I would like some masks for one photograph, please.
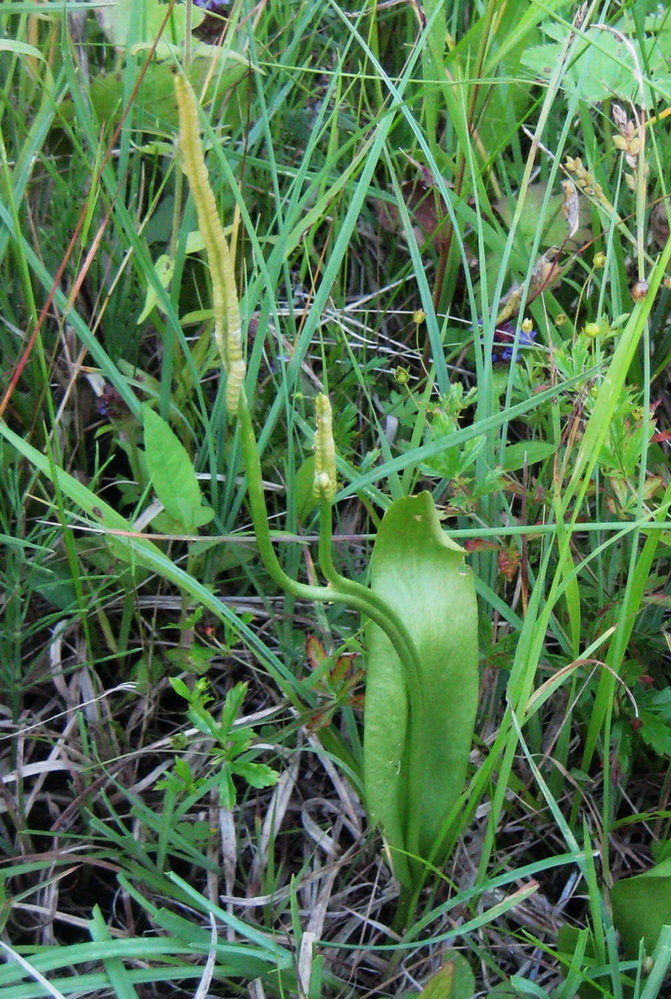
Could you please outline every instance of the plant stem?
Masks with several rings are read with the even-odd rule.
[[[243,458],[248,480],[248,495],[257,546],[264,564],[272,579],[286,592],[303,599],[324,602],[341,602],[367,616],[384,631],[408,670],[413,696],[420,694],[419,679],[419,658],[412,639],[394,610],[384,601],[362,585],[338,574],[333,566],[330,549],[331,529],[331,511],[329,502],[322,499],[319,555],[324,574],[331,584],[327,587],[304,584],[293,579],[284,572],[274,552],[270,531],[257,443],[247,402],[242,392],[237,413],[239,421]]]

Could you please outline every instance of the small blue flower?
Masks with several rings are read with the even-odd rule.
[[[510,321],[495,329],[494,334],[494,345],[507,345],[500,353],[492,351],[492,359],[494,362],[503,361],[509,361],[513,358],[514,342],[517,340],[519,346],[524,347],[533,347],[537,332],[532,329],[527,332],[520,328],[516,333],[514,324]]]
[[[228,7],[230,4],[230,0],[194,0],[194,5],[210,13],[219,14],[223,13],[223,9]]]

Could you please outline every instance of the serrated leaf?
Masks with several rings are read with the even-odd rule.
[[[640,710],[639,719],[642,724],[637,733],[642,740],[656,753],[660,756],[671,756],[671,729],[669,723],[650,711]]]
[[[142,407],[144,427],[144,440],[147,469],[155,492],[167,514],[182,525],[184,533],[193,533],[204,516],[199,484],[190,458],[186,450],[167,423],[145,403]]]
[[[637,66],[634,59],[635,52],[639,65],[645,65],[638,41],[635,37],[620,37],[627,34],[625,23],[617,26],[618,34],[592,28],[588,30],[586,40],[575,44],[571,52],[572,58],[562,77],[562,87],[569,98],[578,93],[581,99],[589,103],[596,103],[613,97],[638,104],[640,99]],[[558,62],[565,54],[564,41],[568,30],[556,25],[545,33],[562,38],[559,42],[528,48],[521,57],[521,62],[536,76],[548,81],[555,71]],[[654,77],[656,89],[661,86],[668,89],[669,75],[662,47],[653,47],[648,54],[650,73]]]
[[[236,760],[233,764],[233,769],[236,774],[241,777],[252,787],[259,789],[275,785],[279,779],[279,774],[269,766],[259,763],[253,763]]]

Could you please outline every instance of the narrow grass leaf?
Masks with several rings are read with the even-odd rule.
[[[109,977],[110,985],[114,988],[116,999],[138,999],[138,994],[128,975],[127,970],[120,958],[109,957],[103,962]],[[93,910],[93,917],[89,924],[89,931],[93,940],[113,942],[99,906],[96,905]]]

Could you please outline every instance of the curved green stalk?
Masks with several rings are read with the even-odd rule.
[[[412,639],[404,623],[390,606],[376,594],[360,583],[339,574],[332,562],[332,543],[331,504],[327,499],[321,499],[320,507],[319,563],[323,573],[333,589],[366,602],[370,609],[366,614],[379,625],[381,616],[388,624],[384,629],[408,671],[408,684],[412,696],[420,702],[423,696],[420,682],[419,663],[419,656]],[[372,612],[377,610],[377,617]],[[392,633],[397,634],[395,640]]]
[[[249,503],[258,551],[269,574],[279,587],[298,598],[323,602],[341,602],[350,608],[366,615],[385,632],[415,683],[419,688],[418,655],[408,631],[394,611],[382,600],[365,587],[338,574],[333,567],[330,555],[331,517],[330,502],[322,499],[321,528],[326,524],[327,555],[324,559],[323,539],[320,531],[320,561],[326,577],[331,585],[327,587],[299,583],[284,572],[275,554],[272,543],[257,444],[248,405],[244,393],[240,394],[237,412],[244,463],[247,474]]]

